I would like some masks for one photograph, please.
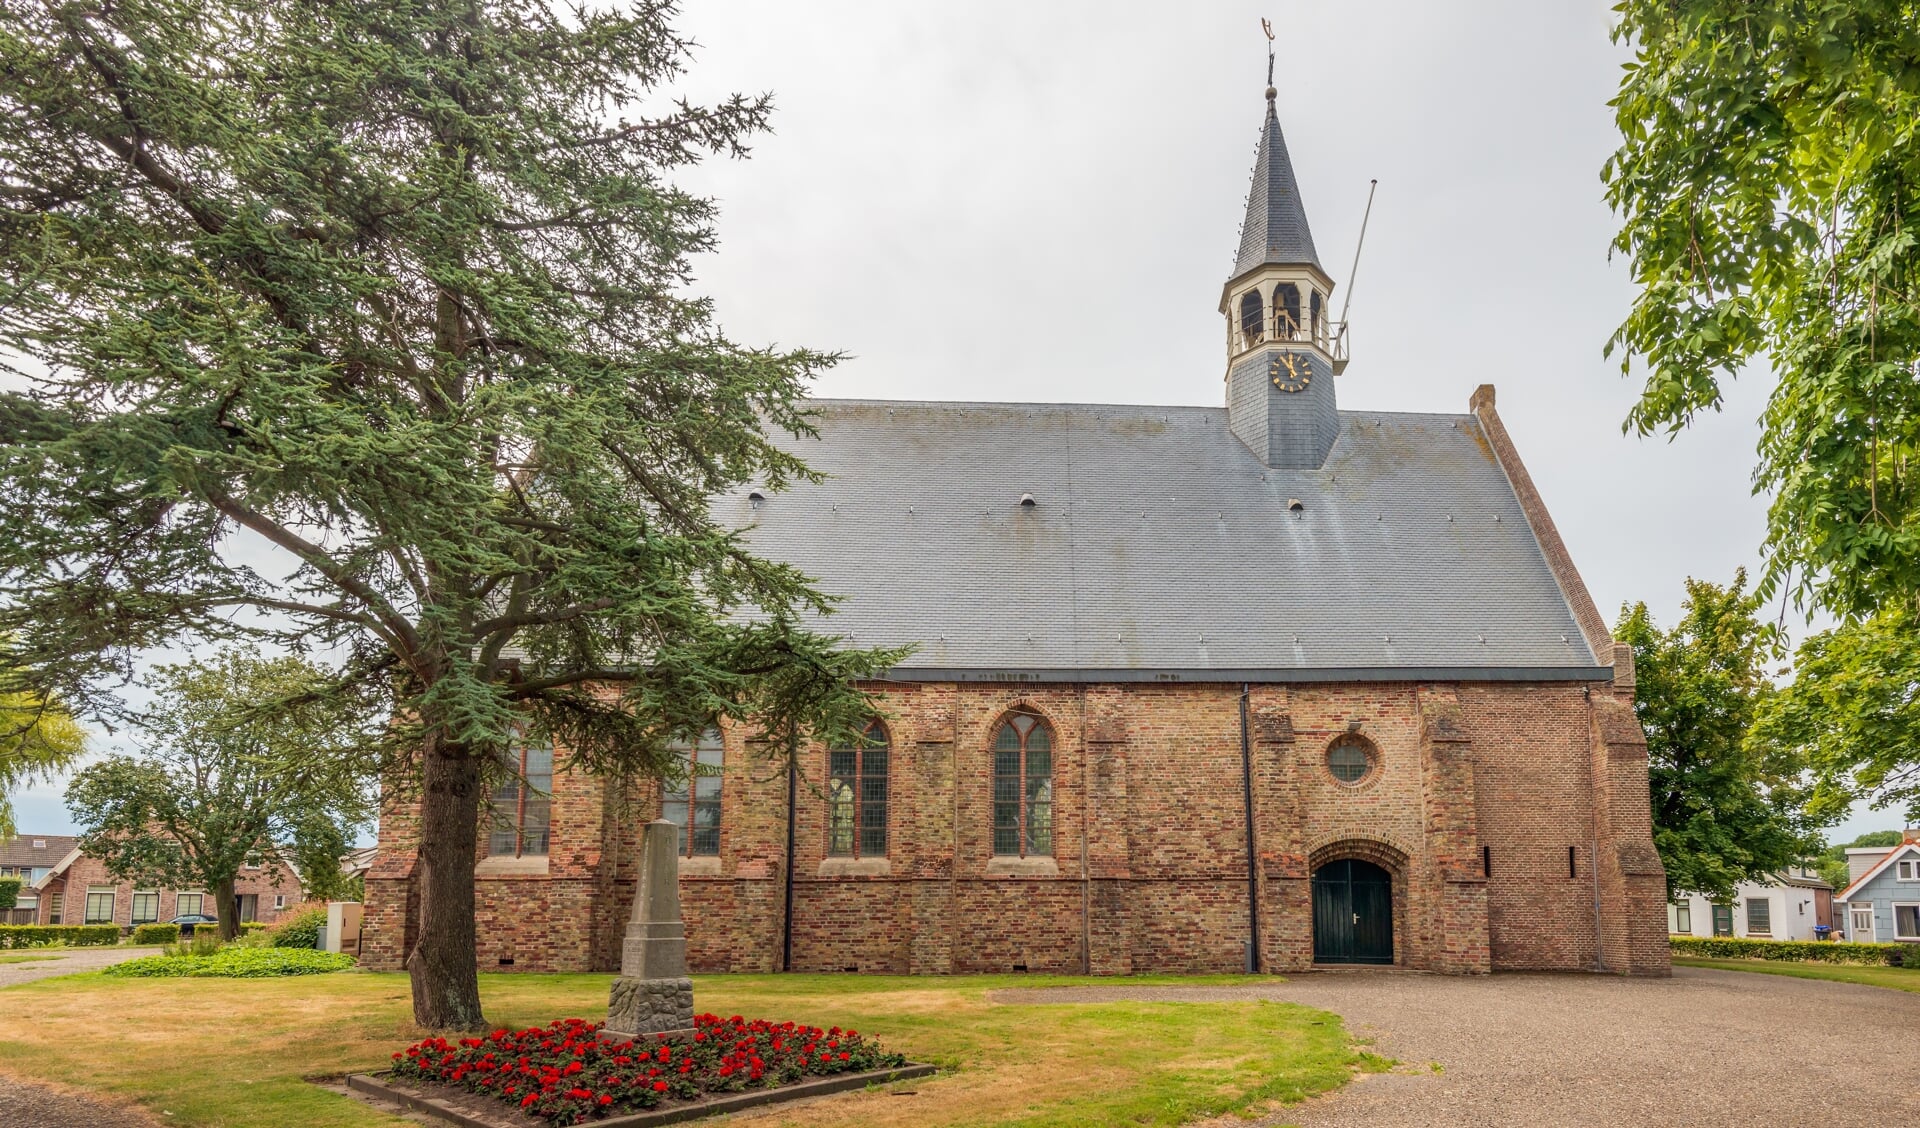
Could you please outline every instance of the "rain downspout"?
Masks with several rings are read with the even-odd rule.
[[[1239,701],[1240,738],[1243,764],[1244,813],[1246,838],[1248,901],[1250,936],[1246,959],[1248,972],[1260,973],[1260,922],[1258,904],[1258,879],[1252,763],[1249,720],[1250,683],[1243,683]]]
[[[786,842],[784,876],[784,906],[782,934],[782,972],[791,972],[795,883],[793,874],[796,849],[795,815],[797,807],[797,753],[788,756],[788,785],[786,823]]]

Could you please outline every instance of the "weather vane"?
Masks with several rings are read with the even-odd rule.
[[[1268,64],[1267,73],[1269,98],[1274,95],[1274,49],[1273,45],[1275,36],[1269,19],[1262,17],[1261,22],[1262,29],[1268,42]]]

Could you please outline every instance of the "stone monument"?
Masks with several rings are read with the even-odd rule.
[[[632,915],[624,937],[620,974],[612,984],[606,1030],[611,1034],[627,1037],[693,1033],[694,1015],[691,979],[687,975],[685,933],[678,900],[678,827],[667,820],[657,820],[645,825],[640,858],[640,871]]]

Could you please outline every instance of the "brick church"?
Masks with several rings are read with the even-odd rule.
[[[1654,975],[1668,973],[1664,874],[1650,838],[1646,742],[1634,715],[1631,651],[1612,640],[1483,385],[1458,415],[1339,411],[1335,385],[1347,363],[1346,327],[1329,317],[1333,283],[1316,252],[1270,90],[1237,258],[1220,298],[1228,345],[1221,408],[818,400],[820,438],[795,447],[825,482],[715,499],[717,515],[746,529],[758,553],[795,564],[846,599],[828,625],[861,646],[918,645],[877,689],[885,705],[858,747],[810,749],[789,772],[764,760],[737,729],[714,729],[686,750],[691,784],[620,784],[554,771],[552,749],[523,750],[525,787],[501,790],[476,852],[481,969],[614,970],[631,904],[642,821],[663,816],[681,824],[680,893],[696,971],[1010,972],[1290,972],[1321,964],[1381,964],[1456,973],[1535,968]],[[411,943],[412,818],[388,810],[369,878],[364,963],[396,969]]]

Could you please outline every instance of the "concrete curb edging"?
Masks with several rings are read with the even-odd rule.
[[[595,1128],[639,1128],[678,1123],[765,1105],[856,1090],[872,1085],[930,1077],[938,1071],[934,1065],[910,1063],[896,1068],[827,1077],[783,1087],[724,1095],[696,1103],[640,1112],[591,1122]],[[348,1074],[343,1082],[350,1089],[396,1103],[406,1108],[464,1128],[499,1128],[499,1122],[478,1118],[437,1099],[396,1088],[382,1079],[386,1074]]]

